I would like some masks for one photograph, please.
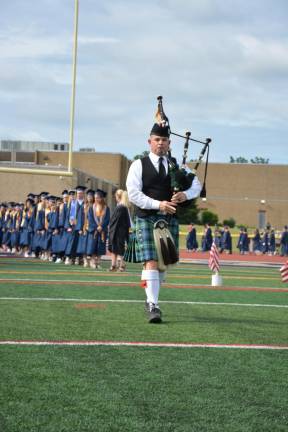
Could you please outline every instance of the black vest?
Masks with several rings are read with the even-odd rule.
[[[171,179],[169,174],[163,179],[160,178],[159,174],[150,160],[149,156],[148,156],[141,159],[142,165],[142,184],[143,182],[142,192],[149,197],[161,201],[170,201],[172,196]],[[136,215],[140,217],[144,217],[155,214],[160,210],[154,210],[142,209],[136,206]]]

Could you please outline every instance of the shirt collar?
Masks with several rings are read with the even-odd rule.
[[[153,163],[158,164],[160,156],[157,155],[151,152],[150,151],[149,156],[150,158]],[[167,160],[167,155],[164,155],[163,157],[162,155],[163,161]]]

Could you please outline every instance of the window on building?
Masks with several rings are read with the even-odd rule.
[[[63,151],[65,150],[65,145],[63,144],[60,145],[60,150]]]
[[[58,144],[54,144],[54,150],[58,150]]]
[[[266,224],[266,211],[262,210],[259,210],[258,215],[258,225],[259,229],[261,229],[265,228]]]

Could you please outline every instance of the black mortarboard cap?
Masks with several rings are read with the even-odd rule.
[[[77,192],[80,191],[84,192],[87,188],[84,186],[79,185],[79,186],[76,187],[76,190]]]
[[[150,134],[151,135],[155,135],[157,136],[169,138],[170,134],[170,130],[169,126],[165,126],[157,123],[155,123],[152,128]]]
[[[27,198],[29,198],[33,199],[37,196],[33,193],[28,193]]]
[[[38,195],[40,195],[40,197],[47,197],[49,194],[49,192],[42,192]]]
[[[71,190],[69,190],[68,195],[75,195],[76,193],[77,192],[73,189]]]
[[[95,193],[95,191],[91,189],[89,189],[86,191],[86,195],[94,195]]]
[[[104,198],[106,197],[107,193],[104,191],[100,189],[98,189],[95,191],[95,195],[98,195]]]
[[[62,195],[68,195],[68,190],[66,189],[62,191]]]

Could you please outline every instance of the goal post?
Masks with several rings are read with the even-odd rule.
[[[75,115],[75,106],[76,86],[77,64],[78,33],[79,0],[74,0],[74,36],[72,66],[72,86],[71,93],[70,116],[69,145],[68,150],[68,159],[67,170],[53,170],[37,168],[33,169],[33,168],[5,167],[0,167],[0,172],[7,173],[30,174],[72,177],[73,173],[73,169],[72,165],[73,161],[74,131]]]

